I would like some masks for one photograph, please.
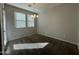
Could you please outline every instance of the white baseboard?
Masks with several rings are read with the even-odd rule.
[[[52,37],[57,39],[63,41],[70,43],[77,45],[77,43],[72,42],[65,40],[61,38],[54,37]]]
[[[63,38],[61,38],[53,36],[49,36],[45,34],[40,33],[38,34],[44,35],[49,37],[58,39],[59,40],[64,41],[70,43],[77,45],[79,44],[77,43],[68,41]]]

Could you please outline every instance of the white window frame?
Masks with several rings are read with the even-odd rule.
[[[33,17],[32,18],[30,14],[27,14],[27,27],[32,28],[36,27],[35,26],[35,19]],[[29,16],[30,17],[34,20],[32,21],[33,20],[29,20]],[[29,25],[29,23],[32,23],[33,22],[33,25]]]
[[[26,20],[26,14],[19,12],[14,12],[14,13],[15,25],[16,28],[26,28]],[[17,14],[21,14],[20,15],[24,16],[25,20],[21,20],[17,20],[16,16],[17,17],[16,13]],[[25,23],[24,22],[25,25],[23,27],[17,26],[17,22],[16,24],[17,21],[22,21],[20,22],[24,21]],[[19,17],[20,17],[20,16],[19,15]]]

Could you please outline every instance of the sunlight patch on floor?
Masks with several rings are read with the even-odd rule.
[[[47,43],[31,43],[19,44],[14,44],[13,46],[14,50],[25,49],[36,49],[43,48],[49,43],[45,42]]]

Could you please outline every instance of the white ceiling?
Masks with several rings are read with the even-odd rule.
[[[60,5],[60,3],[34,3],[36,4],[30,3],[8,3],[8,4],[21,8],[32,11],[38,13],[39,13],[52,8],[56,6]],[[33,6],[30,7],[27,5],[31,4]]]

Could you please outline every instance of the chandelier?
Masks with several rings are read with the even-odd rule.
[[[38,18],[38,14],[31,14],[30,16],[33,18]],[[37,4],[35,3],[31,3],[27,5],[29,6],[27,7],[32,7]],[[33,9],[34,11],[34,8]]]

